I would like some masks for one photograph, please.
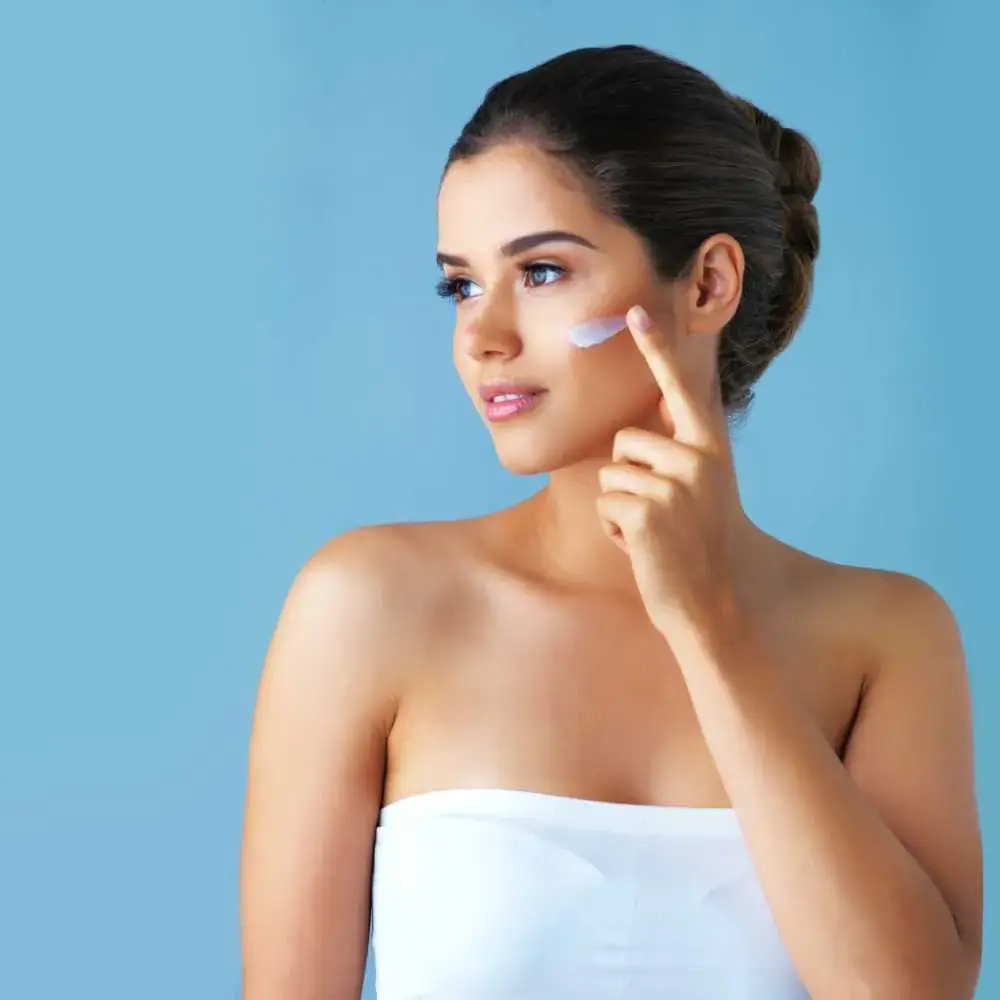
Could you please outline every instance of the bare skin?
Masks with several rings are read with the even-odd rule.
[[[397,710],[388,743],[385,800],[392,801],[430,789],[453,787],[511,787],[607,801],[712,806],[730,805],[706,749],[683,682],[670,651],[633,594],[545,577],[543,554],[529,551],[517,539],[542,497],[500,515],[476,521],[408,526],[410,537],[401,543],[412,548],[421,585],[439,593],[450,630],[425,636],[426,659],[409,680]],[[864,648],[844,648],[842,621],[828,612],[837,599],[837,570],[761,536],[762,556],[769,548],[771,564],[757,564],[761,585],[755,597],[761,620],[784,648],[788,678],[820,721],[831,745],[842,749],[858,702],[866,664]],[[849,603],[851,586],[841,579],[839,604]]]
[[[615,434],[626,426],[668,433],[657,407],[660,391],[628,333],[583,352],[552,333],[598,313],[643,302],[661,322],[690,334],[684,361],[693,383],[711,390],[716,339],[739,301],[743,265],[739,251],[725,235],[705,243],[691,281],[665,287],[654,278],[643,245],[631,231],[599,211],[566,171],[534,150],[504,146],[448,170],[439,197],[439,247],[446,256],[445,274],[466,283],[456,313],[454,361],[479,411],[478,385],[490,378],[525,378],[546,389],[539,405],[509,422],[490,426],[499,459],[513,473],[551,472],[546,489],[513,508],[470,520],[370,527],[333,539],[307,561],[289,592],[265,663],[254,721],[241,875],[246,1000],[358,998],[367,946],[373,835],[382,804],[435,789],[473,787],[524,789],[593,800],[707,807],[733,804],[706,740],[679,664],[640,599],[629,558],[597,514],[598,470],[609,461]],[[968,977],[975,978],[981,932],[981,855],[972,770],[968,693],[961,653],[946,607],[923,584],[904,574],[832,564],[786,545],[751,522],[735,491],[726,513],[733,583],[741,605],[756,624],[778,676],[886,823],[920,865],[928,892],[940,892],[969,952]],[[500,249],[520,236],[555,230],[582,234],[596,249],[554,240],[510,256]],[[764,873],[765,889],[781,876]],[[913,650],[930,648],[926,664]]]

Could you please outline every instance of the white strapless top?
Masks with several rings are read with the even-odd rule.
[[[457,789],[417,794],[382,807],[376,833],[372,893],[372,940],[377,1000],[809,1000],[781,942],[732,809],[672,807],[612,803],[517,790]]]

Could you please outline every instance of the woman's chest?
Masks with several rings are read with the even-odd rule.
[[[537,788],[586,798],[699,805],[727,804],[716,769],[706,747],[684,677],[668,643],[636,609],[603,605],[504,604],[455,626],[441,642],[428,645],[425,662],[415,663],[390,736],[386,800],[434,788],[479,786]],[[759,625],[782,682],[788,684],[834,748],[842,746],[857,704],[862,672],[856,652],[831,629],[808,627],[797,621],[766,620]]]

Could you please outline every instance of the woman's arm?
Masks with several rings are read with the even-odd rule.
[[[389,679],[384,575],[371,558],[365,531],[336,538],[304,564],[288,593],[263,667],[253,722],[241,862],[241,920],[244,1000],[358,1000],[361,993],[370,922],[370,894],[373,839],[382,797],[385,743],[396,705]]]
[[[982,924],[982,854],[974,783],[970,696],[961,640],[951,610],[932,588],[911,576],[886,573],[878,584],[879,663],[864,699],[844,766],[768,661],[765,650],[742,630],[693,628],[671,638],[706,739],[734,807],[782,938],[813,1000],[971,1000],[980,967]]]

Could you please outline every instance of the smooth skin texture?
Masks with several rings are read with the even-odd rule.
[[[961,639],[952,613],[937,591],[910,575],[828,563],[784,544],[755,525],[741,506],[714,369],[718,335],[738,305],[744,264],[738,244],[723,233],[706,240],[688,279],[659,282],[640,238],[597,207],[567,168],[531,147],[506,145],[450,167],[439,192],[439,249],[457,293],[454,359],[475,407],[483,412],[478,386],[489,379],[523,379],[546,390],[534,407],[510,421],[488,425],[500,461],[513,473],[551,472],[546,488],[512,508],[468,520],[368,527],[331,539],[304,564],[289,591],[263,668],[254,716],[241,869],[245,1000],[355,1000],[360,994],[368,935],[373,834],[382,803],[441,788],[498,787],[617,802],[734,807],[791,959],[814,999],[959,1000],[972,996],[981,958],[982,854],[974,781],[970,693]],[[631,330],[585,351],[572,347],[560,332],[590,316],[633,308]],[[537,237],[555,231],[584,239]]]

